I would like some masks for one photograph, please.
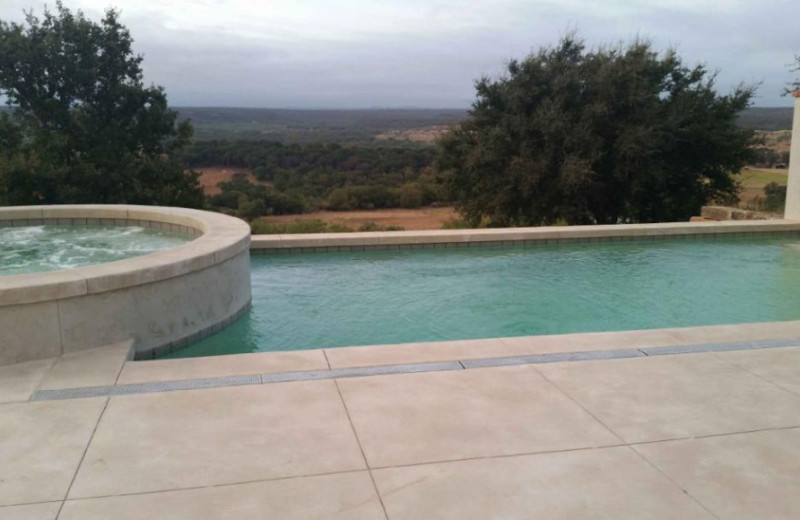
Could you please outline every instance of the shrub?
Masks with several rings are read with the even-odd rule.
[[[451,219],[446,221],[442,225],[442,229],[468,229],[472,227],[466,220],[462,219]]]
[[[284,223],[272,223],[261,220],[255,220],[250,223],[252,234],[297,234],[320,233],[335,233],[354,232],[352,228],[344,224],[335,222],[329,223],[317,219],[313,220],[298,220],[292,222]],[[361,232],[376,231],[402,231],[404,228],[397,226],[391,226],[383,227],[373,222],[366,222],[357,230]]]
[[[250,220],[261,216],[265,214],[267,210],[265,203],[262,199],[252,199],[245,195],[242,195],[238,204],[238,215],[242,218]]]
[[[418,208],[422,205],[425,194],[421,188],[418,185],[411,183],[401,186],[397,191],[397,202],[400,207],[405,208]]]
[[[295,220],[294,222],[282,223],[271,223],[261,220],[257,220],[250,223],[252,234],[298,234],[317,233],[340,232],[350,232],[353,230],[343,225],[330,226],[321,220]]]
[[[766,211],[779,212],[783,211],[786,200],[787,186],[782,186],[774,182],[770,182],[764,187],[765,199],[764,207]]]
[[[363,232],[367,232],[380,231],[381,229],[379,225],[374,222],[370,221],[366,222],[359,227],[358,231]]]
[[[336,211],[363,209],[389,208],[398,206],[396,190],[383,186],[348,186],[346,187],[334,189],[328,196],[326,200],[328,209]]]

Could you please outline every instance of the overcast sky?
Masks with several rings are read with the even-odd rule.
[[[65,5],[97,20],[109,5],[122,10],[121,20],[132,32],[136,52],[144,55],[145,82],[165,86],[171,105],[307,108],[361,108],[384,107],[467,108],[474,99],[474,80],[482,75],[496,76],[510,58],[521,58],[539,46],[553,44],[570,29],[577,29],[590,45],[630,40],[638,35],[651,39],[658,50],[674,46],[688,64],[703,63],[719,72],[718,88],[725,93],[741,82],[763,82],[754,101],[757,106],[790,106],[790,99],[780,95],[785,84],[795,76],[787,67],[800,52],[800,21],[797,0],[721,1],[693,0],[473,0],[64,0]],[[42,0],[0,0],[0,20],[22,21],[24,9],[42,10]]]

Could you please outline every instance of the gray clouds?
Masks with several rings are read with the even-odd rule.
[[[135,51],[144,54],[145,80],[165,87],[173,105],[296,107],[301,108],[422,107],[467,107],[474,98],[473,81],[482,75],[498,75],[508,59],[522,57],[542,45],[554,44],[567,30],[576,29],[589,45],[626,41],[639,35],[652,40],[658,50],[674,46],[689,65],[700,62],[720,71],[718,86],[724,93],[740,82],[762,82],[755,104],[762,106],[787,106],[791,101],[780,96],[784,85],[793,78],[787,66],[800,50],[800,34],[793,4],[783,0],[768,0],[763,2],[684,0],[654,0],[593,2],[573,0],[502,0],[469,2],[405,0],[392,1],[358,0],[253,1],[249,0],[118,0],[115,4],[122,12],[122,20],[135,37]],[[0,4],[0,20],[22,20],[22,8],[41,8],[41,1],[3,0]],[[81,8],[94,20],[100,17],[109,0],[71,0],[64,3],[72,9]]]

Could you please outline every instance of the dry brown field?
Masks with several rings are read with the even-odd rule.
[[[252,172],[246,169],[229,167],[204,167],[197,170],[200,174],[199,181],[206,196],[219,194],[221,190],[218,185],[219,183],[229,181],[235,174],[244,174],[248,180],[254,184],[271,185],[269,182],[257,180]]]
[[[781,130],[779,131],[757,131],[756,133],[764,138],[764,146],[772,149],[779,153],[790,150],[791,140],[791,130]]]
[[[448,126],[432,126],[422,128],[407,130],[393,130],[375,135],[375,138],[379,140],[393,140],[426,143],[431,143],[435,141],[451,127]]]
[[[366,223],[374,223],[384,228],[389,227],[401,227],[406,230],[418,230],[441,229],[444,223],[457,218],[455,211],[449,207],[437,207],[435,208],[402,209],[368,210],[360,211],[322,211],[298,215],[291,215],[268,217],[263,217],[262,220],[269,223],[289,223],[297,221],[318,220],[331,224],[341,224],[356,230]]]

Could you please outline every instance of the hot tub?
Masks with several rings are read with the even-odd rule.
[[[0,276],[0,365],[50,357],[133,339],[137,357],[145,358],[175,350],[223,328],[239,317],[250,306],[249,226],[241,220],[220,214],[188,209],[122,205],[0,207],[0,227],[75,226],[91,230],[99,226],[136,227],[186,235],[187,240],[173,247],[126,259],[65,269]]]

